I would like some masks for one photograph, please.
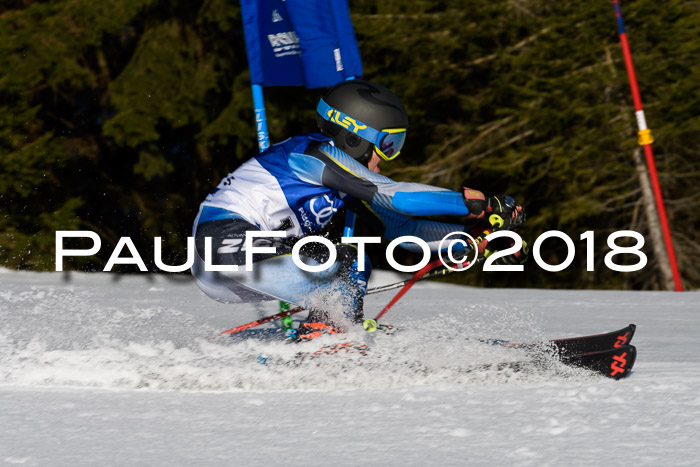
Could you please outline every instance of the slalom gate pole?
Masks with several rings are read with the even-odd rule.
[[[465,269],[459,269],[455,270],[445,267],[441,260],[435,260],[427,265],[416,273],[410,279],[390,284],[376,287],[368,290],[367,295],[373,294],[401,287],[402,289],[381,312],[374,321],[379,319],[417,282],[424,280],[442,276],[454,272],[460,272]],[[287,317],[305,310],[305,307],[297,307],[292,309],[286,310],[255,321],[250,322],[231,329],[220,332],[216,337],[224,335],[234,334],[266,323]],[[483,257],[477,260],[476,264],[483,261]],[[464,262],[464,267],[468,266],[468,262]]]
[[[664,239],[676,291],[683,291],[682,283],[678,268],[665,208],[651,145],[654,140],[650,130],[647,126],[629,45],[620,7],[619,0],[612,0],[618,27],[618,32],[622,49],[635,110],[635,114],[638,126],[638,144],[643,147],[648,168]]]
[[[269,131],[268,133],[266,114],[263,93],[262,85],[258,84],[252,84],[251,87],[254,105],[257,140],[258,140],[259,151],[262,152],[270,146]]]
[[[266,112],[264,100],[263,87],[261,84],[252,84],[251,88],[253,100],[257,138],[258,142],[259,152],[262,152],[271,146],[267,124]],[[288,315],[281,316],[291,309],[290,304],[281,300],[279,301],[280,317],[277,319],[283,319],[282,326],[283,330],[292,329],[292,324],[291,318],[285,319]],[[270,321],[260,321],[257,325]]]

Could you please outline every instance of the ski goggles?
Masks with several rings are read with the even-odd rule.
[[[321,98],[317,107],[318,114],[327,121],[334,123],[356,134],[367,141],[374,144],[377,154],[383,159],[387,161],[392,160],[398,156],[406,139],[407,129],[405,128],[377,130],[365,124],[330,106]]]

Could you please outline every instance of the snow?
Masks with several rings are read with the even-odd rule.
[[[276,311],[274,301],[260,306],[219,304],[207,298],[184,276],[20,272],[0,270],[0,464],[69,466],[92,465],[383,465],[392,466],[431,465],[579,465],[632,463],[636,465],[698,465],[700,430],[700,292],[557,291],[471,288],[432,282],[417,284],[385,317],[401,330],[394,337],[353,331],[348,338],[369,341],[373,350],[367,356],[345,355],[287,365],[300,347],[261,337],[257,329],[240,338],[204,339],[226,329]],[[518,342],[596,333],[617,329],[636,322],[637,363],[631,376],[618,382],[579,371],[542,371],[523,374],[473,369],[476,364],[518,358],[514,351],[480,343],[478,339],[499,338]],[[367,315],[374,315],[393,295],[389,292],[367,297]],[[268,366],[256,362],[257,355],[270,357]],[[389,274],[377,274],[380,281],[395,281]]]

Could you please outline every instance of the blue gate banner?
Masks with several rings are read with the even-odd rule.
[[[264,86],[304,86],[314,88],[331,86],[351,77],[360,77],[362,73],[361,60],[346,0],[241,0],[244,30],[252,84]]]

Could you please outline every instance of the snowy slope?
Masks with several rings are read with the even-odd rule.
[[[0,270],[0,463],[30,465],[479,465],[578,465],[631,463],[635,465],[700,465],[700,409],[700,292],[674,293],[481,289],[421,282],[387,314],[387,321],[402,329],[396,336],[372,336],[363,332],[351,333],[354,339],[374,339],[371,355],[308,361],[297,367],[284,366],[298,347],[258,338],[256,330],[239,339],[203,339],[217,332],[273,312],[275,304],[235,306],[219,304],[203,296],[191,281],[175,276],[122,276],[114,274],[41,274]],[[633,375],[617,382],[577,371],[562,375],[544,371],[525,375],[491,371],[466,371],[475,364],[517,358],[512,351],[479,343],[481,337],[523,341],[571,336],[614,330],[632,322],[639,326],[634,341],[639,354]],[[368,297],[366,309],[372,316],[391,296],[391,292]],[[262,353],[271,358],[271,365],[260,365],[255,358]]]

